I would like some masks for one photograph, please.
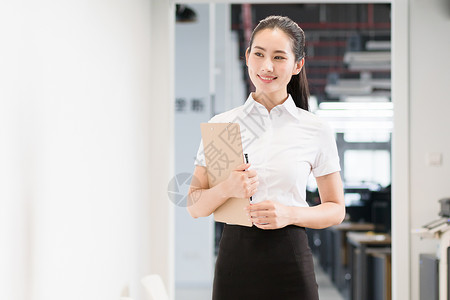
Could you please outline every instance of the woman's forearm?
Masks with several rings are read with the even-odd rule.
[[[196,218],[209,216],[212,213],[229,198],[229,194],[225,181],[213,187],[208,189],[194,189],[189,192],[188,199],[188,206],[187,208],[192,217]]]
[[[203,167],[197,167],[194,172],[193,179],[194,177],[188,196],[188,206],[187,208],[192,217],[196,218],[209,216],[212,213],[221,205],[230,198],[234,197],[241,198],[249,198],[255,193],[259,182],[258,181],[256,171],[252,170],[247,170],[250,164],[242,164],[229,174],[228,178],[215,186],[211,188],[209,188],[208,180],[206,174],[206,169]]]
[[[304,227],[315,229],[320,229],[328,227],[339,224],[342,222],[345,216],[345,208],[343,205],[333,202],[327,202],[311,207],[290,207],[292,220],[291,224],[299,226]]]

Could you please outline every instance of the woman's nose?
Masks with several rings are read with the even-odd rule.
[[[270,59],[266,59],[264,62],[263,69],[264,71],[271,72],[273,71],[273,64],[271,60]]]

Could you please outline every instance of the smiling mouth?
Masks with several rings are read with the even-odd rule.
[[[274,80],[278,77],[267,77],[260,75],[257,76],[264,81],[269,82]]]

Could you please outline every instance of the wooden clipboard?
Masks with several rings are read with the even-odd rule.
[[[228,178],[229,174],[238,166],[245,162],[244,161],[240,128],[239,123],[201,123],[201,132],[205,157],[209,186],[213,187]],[[251,227],[252,223],[248,218],[243,208],[250,203],[248,198],[230,198],[214,211],[214,217],[215,221],[230,224],[241,225]]]

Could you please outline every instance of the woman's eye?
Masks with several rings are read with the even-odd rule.
[[[256,52],[255,55],[259,57],[262,57],[263,56],[262,53]]]
[[[280,60],[285,59],[284,57],[280,56],[276,56],[275,58],[276,60]]]

